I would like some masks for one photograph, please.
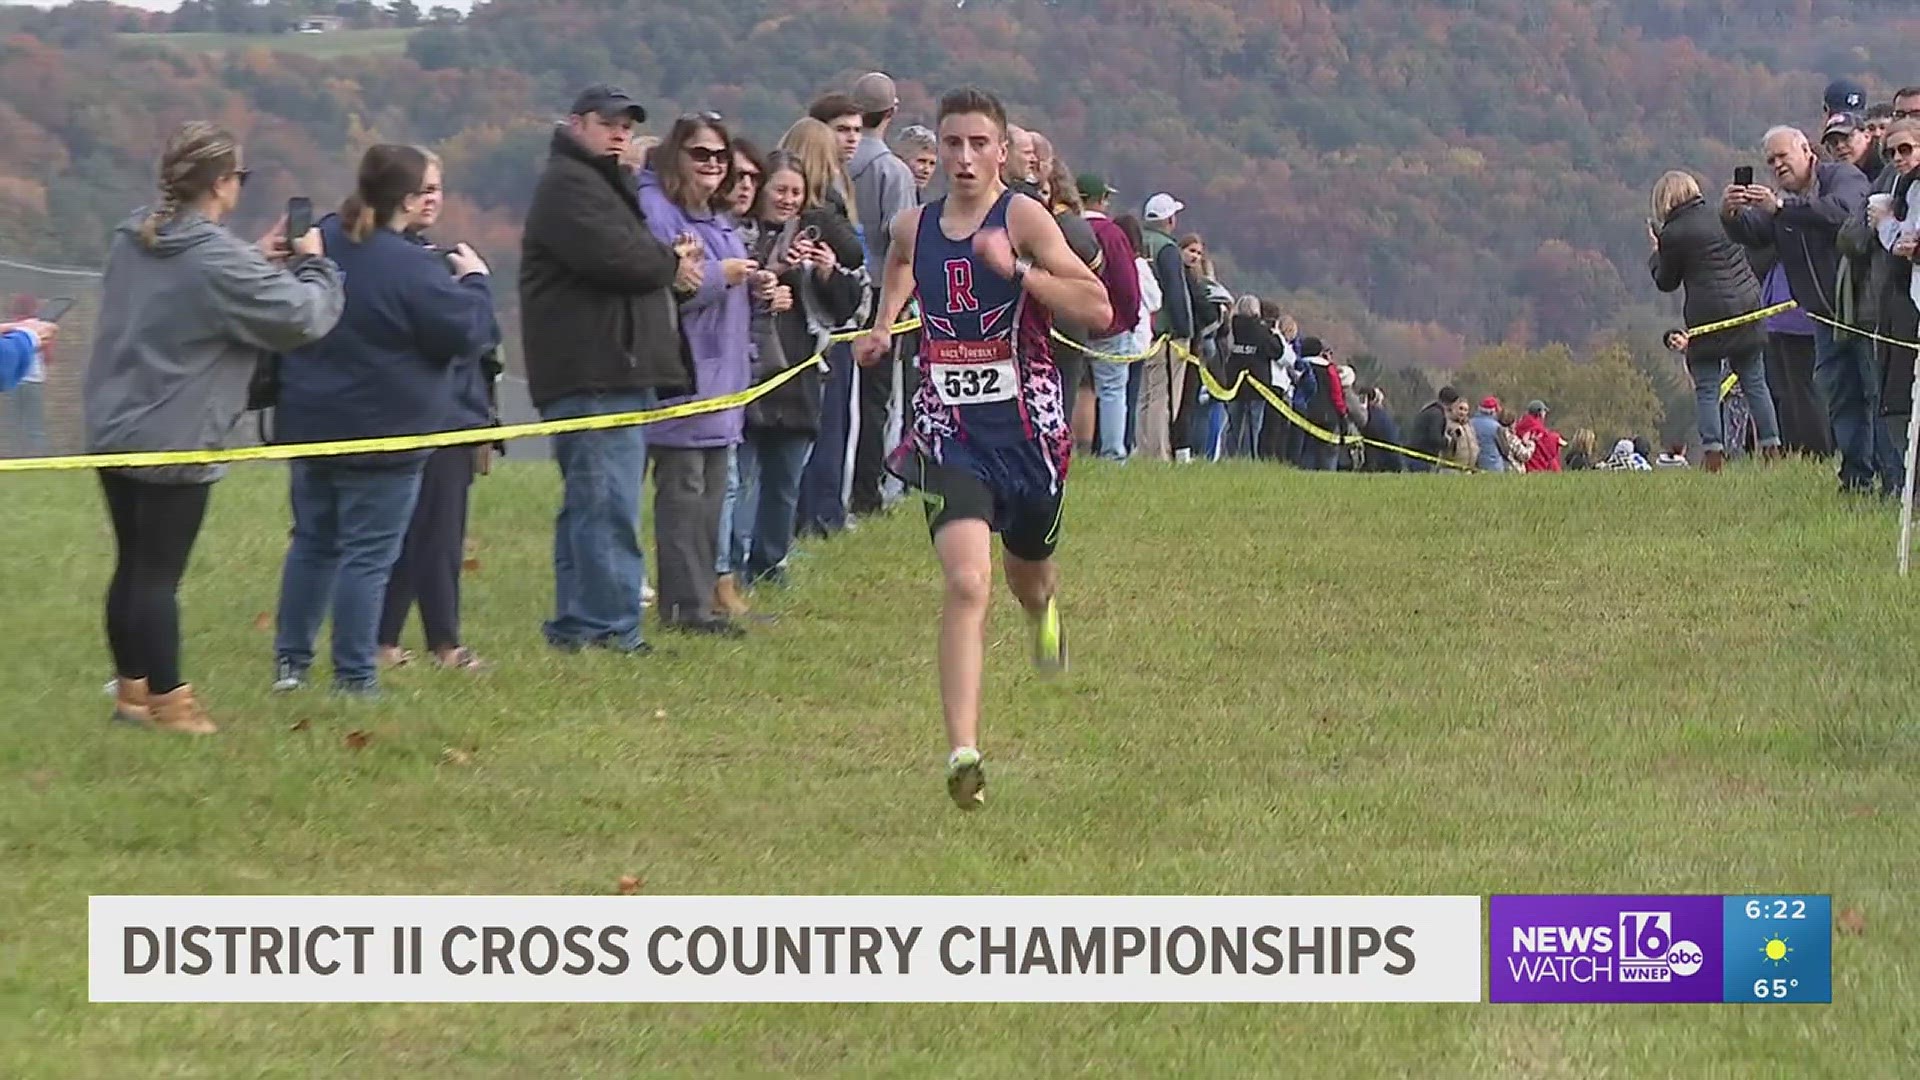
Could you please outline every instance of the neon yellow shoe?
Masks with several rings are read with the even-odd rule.
[[[1032,620],[1034,638],[1032,659],[1035,669],[1044,677],[1054,677],[1068,670],[1068,654],[1056,598],[1049,598],[1045,611],[1039,618]]]
[[[951,753],[947,769],[947,784],[950,796],[962,810],[977,810],[984,802],[985,779],[982,756],[976,748],[964,747]]]

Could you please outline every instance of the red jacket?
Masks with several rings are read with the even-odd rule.
[[[1138,323],[1141,298],[1136,255],[1123,230],[1108,217],[1089,215],[1087,220],[1102,249],[1102,261],[1097,273],[1106,287],[1114,315],[1114,320],[1098,337],[1109,338],[1132,331]]]
[[[1515,434],[1522,439],[1534,439],[1535,451],[1527,466],[1528,472],[1562,472],[1561,451],[1565,439],[1549,428],[1541,418],[1530,413],[1521,418],[1515,425]]]

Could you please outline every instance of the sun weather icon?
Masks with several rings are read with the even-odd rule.
[[[1775,968],[1786,965],[1789,956],[1793,951],[1788,942],[1786,937],[1782,935],[1776,935],[1768,938],[1762,946],[1761,950],[1767,961],[1771,962]]]

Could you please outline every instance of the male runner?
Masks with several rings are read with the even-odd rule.
[[[921,492],[946,583],[938,651],[944,718],[949,744],[948,793],[963,810],[983,804],[985,779],[978,744],[979,701],[992,573],[992,533],[1001,533],[1006,580],[1033,625],[1033,660],[1044,675],[1063,671],[1068,661],[1055,598],[1059,578],[1053,562],[1071,446],[1059,375],[1048,340],[1054,316],[1096,330],[1112,322],[1106,288],[1070,247],[1046,206],[1006,188],[1001,176],[1008,149],[1006,113],[997,99],[977,89],[959,89],[943,98],[938,113],[939,158],[949,184],[946,198],[895,216],[874,329],[856,343],[856,359],[865,366],[889,356],[890,328],[911,295],[917,298],[923,321],[918,383],[906,438],[890,457],[889,468]]]

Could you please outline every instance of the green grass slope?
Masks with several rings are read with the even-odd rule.
[[[987,809],[965,816],[945,800],[933,651],[939,583],[917,510],[808,549],[788,590],[758,598],[780,620],[741,643],[654,636],[658,657],[554,656],[540,645],[556,484],[551,465],[509,462],[474,488],[478,561],[467,582],[469,641],[501,667],[481,680],[424,670],[396,674],[382,704],[270,696],[271,636],[255,619],[273,608],[287,527],[282,469],[241,465],[220,488],[184,593],[188,668],[226,728],[213,740],[168,739],[109,725],[99,608],[112,546],[92,477],[78,474],[3,477],[0,689],[0,1075],[323,1076],[1255,1076],[1896,1076],[1910,1068],[1920,1004],[1920,924],[1910,894],[1915,849],[1920,583],[1893,574],[1894,512],[1840,503],[1822,469],[1514,478],[1321,476],[1257,466],[1076,466],[1062,553],[1075,671],[1050,685],[1027,671],[1021,619],[1001,590],[991,625],[984,728],[991,780]],[[90,1006],[86,1000],[86,897],[93,893],[607,893],[628,873],[650,893],[1156,893],[1829,892],[1864,928],[1835,938],[1832,1007],[1148,1006]]]
[[[318,34],[254,34],[211,32],[181,33],[129,33],[118,36],[126,44],[160,45],[188,52],[242,52],[253,49],[292,53],[319,58],[332,58],[349,56],[398,55],[404,52],[408,38],[415,32],[411,29],[384,28],[364,30],[341,30]]]

